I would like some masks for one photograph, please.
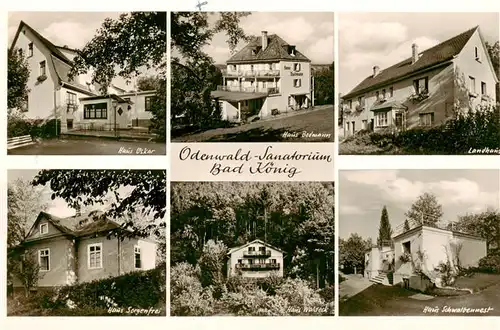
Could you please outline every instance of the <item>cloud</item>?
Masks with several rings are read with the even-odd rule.
[[[345,215],[361,215],[366,213],[366,211],[357,206],[353,205],[341,205],[339,211],[340,214]]]
[[[408,34],[407,27],[400,23],[396,22],[365,22],[346,19],[348,20],[340,20],[339,27],[339,37],[342,46],[349,50],[361,50],[388,49],[404,41],[408,38]]]
[[[353,171],[344,173],[345,178],[350,181],[358,184],[371,186],[379,190],[383,198],[398,203],[406,208],[425,192],[433,193],[437,198],[438,202],[444,206],[464,206],[473,212],[484,210],[488,206],[499,207],[499,192],[483,191],[478,183],[465,178],[458,178],[454,180],[443,180],[431,182],[424,182],[416,180],[411,180],[398,176],[398,171],[388,170],[381,171]]]
[[[316,63],[327,64],[333,62],[334,56],[334,39],[333,34],[324,38],[318,40],[312,44],[306,49],[305,54],[311,59],[312,63]]]
[[[96,26],[90,26],[86,24],[82,23],[64,21],[62,22],[56,22],[52,23],[43,30],[42,33],[46,38],[54,42],[56,45],[61,46],[66,45],[73,48],[80,48],[84,46],[87,42],[91,40],[94,35],[96,30]]]
[[[292,17],[284,20],[278,21],[271,16],[273,15],[262,15],[257,19],[248,21],[248,23],[243,23],[242,27],[247,34],[260,35],[263,30],[267,31],[272,34],[276,34],[282,37],[286,41],[293,44],[299,43],[308,40],[313,34],[315,30],[312,24],[300,16]]]
[[[75,215],[75,210],[69,207],[68,206],[66,202],[62,199],[60,198],[56,198],[56,199],[52,201],[47,211],[49,213],[54,215],[58,217],[67,217]]]

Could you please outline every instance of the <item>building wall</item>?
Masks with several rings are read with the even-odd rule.
[[[68,128],[68,120],[73,120],[73,129],[77,123],[81,123],[83,118],[83,107],[81,103],[80,98],[88,97],[89,95],[82,93],[63,87],[62,87],[57,90],[56,97],[56,104],[59,110],[59,113],[61,117],[61,132],[67,132]],[[68,112],[67,101],[67,94],[68,92],[76,94],[76,109],[70,109]]]
[[[407,263],[405,264],[401,262],[400,257],[404,254],[404,250],[403,243],[410,242],[410,247],[412,258],[418,259],[418,251],[422,251],[423,248],[421,231],[417,230],[415,231],[411,231],[404,235],[394,239],[394,253],[395,265],[394,280],[394,284],[401,283],[404,277],[410,276],[410,271],[412,271],[412,267]]]
[[[461,52],[455,60],[456,71],[461,76],[459,77],[465,84],[467,90],[472,91],[469,77],[471,76],[475,78],[475,89],[478,97],[470,97],[472,109],[476,109],[478,105],[494,104],[496,99],[496,91],[495,86],[496,82],[494,72],[489,63],[487,56],[487,52],[482,43],[478,30],[476,30]],[[491,99],[490,101],[482,100],[481,93],[481,81],[486,83],[487,94]],[[475,47],[477,47],[479,57],[479,61],[475,59]]]
[[[108,130],[112,130],[114,126],[115,114],[111,99],[109,97],[108,99],[90,100],[80,100],[78,110],[73,114],[74,122],[74,127],[92,127],[89,125],[94,125],[94,128],[99,127],[103,127]],[[97,104],[99,103],[107,103],[107,119],[84,119],[84,104]],[[129,113],[127,109],[128,105],[127,103],[118,103],[116,110],[116,124],[118,128],[127,128],[130,122]],[[121,116],[118,111],[121,107],[122,111]]]
[[[477,267],[479,260],[487,255],[487,250],[486,241],[484,240],[461,235],[455,235],[451,243],[452,251],[458,251],[458,256],[459,262],[461,267]],[[458,245],[458,249],[456,248]]]
[[[261,278],[269,276],[274,272],[276,272],[278,276],[283,276],[283,254],[276,250],[269,248],[266,245],[266,250],[271,250],[271,256],[269,257],[260,258],[266,262],[270,262],[271,259],[276,259],[276,263],[281,265],[279,270],[242,270],[242,276],[249,278]],[[235,275],[237,274],[236,265],[238,263],[238,259],[243,259],[243,263],[247,263],[250,258],[244,257],[244,252],[248,250],[248,247],[254,247],[257,252],[260,246],[265,246],[257,242],[253,244],[241,249],[234,251],[230,256],[228,264],[228,272],[229,276]],[[253,257],[254,261],[258,263],[259,258],[255,257]]]
[[[29,43],[33,42],[33,56],[26,59],[30,72],[27,87],[30,91],[28,97],[28,111],[23,113],[28,119],[44,119],[54,115],[54,107],[55,89],[58,84],[58,79],[52,63],[50,52],[28,29],[24,28],[19,34],[14,47],[22,49],[25,57],[28,56],[28,47]],[[47,79],[38,83],[39,69],[39,63],[44,60],[46,61],[46,73]]]
[[[281,61],[280,63],[281,85],[280,90],[282,97],[282,102],[286,100],[286,103],[283,103],[287,109],[289,102],[289,96],[292,94],[301,93],[305,93],[308,98],[310,103],[311,91],[311,67],[309,62],[301,62]],[[295,87],[294,85],[294,79],[301,79],[301,87]],[[294,63],[300,63],[300,71],[294,71]],[[292,105],[296,105],[295,104],[292,98]]]
[[[121,94],[120,97],[125,98],[130,98],[130,101],[134,103],[131,105],[131,109],[129,112],[130,125],[134,127],[134,123],[138,122],[140,124],[137,126],[148,127],[153,116],[151,111],[145,111],[145,101],[146,97],[150,97],[155,95],[154,91],[153,93],[146,93],[148,94],[141,93],[135,94],[131,93]]]
[[[33,252],[38,262],[39,249],[49,249],[50,253],[49,262],[49,271],[40,271],[39,275],[38,286],[42,287],[61,286],[71,284],[74,279],[74,264],[75,260],[73,252],[74,250],[74,245],[72,241],[62,236],[61,236],[34,243],[29,246],[28,249]],[[21,282],[15,278],[13,285],[15,287],[22,287]]]
[[[377,90],[381,95],[384,88],[387,96],[387,102],[396,101],[401,103],[408,108],[407,113],[406,128],[414,128],[420,126],[420,114],[430,113],[434,113],[434,125],[442,124],[448,118],[453,114],[454,96],[454,66],[450,63],[449,65],[416,75],[404,80],[378,88],[362,95],[356,96],[352,98],[344,100],[344,109],[349,109],[349,100],[352,100],[351,114],[346,114],[344,122],[344,134],[348,136],[353,134],[352,122],[354,122],[355,132],[368,128],[372,119],[374,120],[374,127],[376,131],[383,128],[377,126],[377,124],[374,112],[370,110],[377,100],[376,96]],[[421,102],[415,103],[407,99],[414,93],[414,89],[413,80],[428,77],[429,97]],[[390,111],[388,114],[388,128],[395,124],[396,111]],[[363,111],[356,111],[359,96],[365,98],[365,106]],[[389,91],[392,86],[393,90],[393,97],[389,97]]]

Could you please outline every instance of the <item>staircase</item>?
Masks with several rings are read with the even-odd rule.
[[[389,286],[393,285],[393,273],[388,273],[380,272],[377,276],[370,278],[370,281],[380,284],[384,285]]]

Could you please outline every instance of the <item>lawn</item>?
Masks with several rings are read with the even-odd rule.
[[[322,106],[314,110],[281,118],[259,121],[235,127],[214,129],[180,136],[172,137],[172,142],[285,142],[334,142],[334,112],[332,106]]]
[[[77,138],[45,140],[34,145],[8,150],[8,155],[166,155],[166,144],[153,142],[139,141],[135,142],[129,141],[119,141],[110,139],[90,138],[83,139]]]
[[[483,276],[489,274],[481,274],[470,282],[465,281],[461,283],[469,285],[474,283],[478,283],[482,280],[487,281],[488,287],[485,282],[481,286],[486,287],[479,292],[471,294],[463,294],[455,296],[430,296],[428,300],[420,300],[409,298],[419,292],[405,289],[398,286],[385,286],[377,284],[373,285],[362,292],[345,301],[340,301],[339,307],[341,316],[406,316],[429,315],[466,315],[470,316],[475,315],[500,315],[500,275]],[[456,309],[467,308],[488,310],[487,314],[479,311],[474,311],[450,310],[449,308]]]

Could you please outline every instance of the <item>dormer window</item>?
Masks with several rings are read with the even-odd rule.
[[[42,223],[44,224],[40,224],[39,229],[40,235],[47,234],[48,232],[48,224],[46,223]]]
[[[290,46],[288,47],[289,53],[288,51],[289,55],[294,56],[295,56],[295,46]]]

